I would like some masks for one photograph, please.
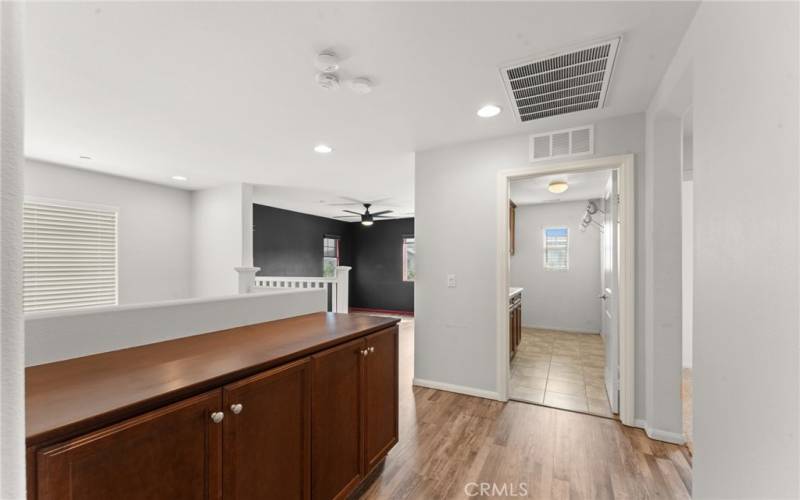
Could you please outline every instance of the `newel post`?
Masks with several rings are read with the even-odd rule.
[[[256,273],[260,270],[260,267],[235,267],[235,269],[238,274],[238,294],[244,294],[251,293],[254,286]]]
[[[336,289],[336,310],[333,312],[342,313],[349,313],[349,273],[352,267],[348,266],[336,266],[336,280],[337,284]]]

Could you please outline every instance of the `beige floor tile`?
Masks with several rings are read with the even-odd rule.
[[[532,376],[526,377],[522,376],[512,377],[511,382],[511,389],[514,390],[515,388],[532,389],[540,390],[544,391],[547,383],[547,377],[538,377]]]
[[[518,388],[514,390],[509,392],[509,397],[513,399],[517,399],[522,400],[533,403],[539,404],[543,404],[544,394],[545,392],[542,390],[531,389],[525,388]]]
[[[594,385],[590,385],[586,384],[586,393],[588,398],[603,399],[607,398],[605,387]]]
[[[582,382],[574,382],[549,378],[547,381],[546,392],[555,392],[568,395],[586,397],[586,385]]]
[[[588,404],[589,412],[600,415],[612,418],[613,414],[607,399],[602,399],[588,398]]]
[[[544,404],[551,406],[570,410],[588,412],[588,403],[586,397],[577,397],[546,391],[544,397]]]

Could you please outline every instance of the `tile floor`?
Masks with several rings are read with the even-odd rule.
[[[517,353],[511,363],[510,397],[514,399],[559,408],[589,413],[609,417],[613,417],[605,390],[604,379],[605,362],[603,341],[599,334],[589,334],[527,328],[523,328],[522,339]]]

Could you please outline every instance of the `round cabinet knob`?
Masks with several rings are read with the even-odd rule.
[[[372,346],[368,348],[369,352],[369,353],[373,353],[375,350],[376,349]]]
[[[359,352],[361,352],[362,356],[366,356],[368,353],[369,352],[368,349],[363,349]]]
[[[235,404],[232,404],[230,407],[231,411],[235,414],[240,414],[243,409],[243,405],[239,403]]]
[[[214,412],[211,414],[211,418],[214,423],[219,423],[223,420],[224,416],[224,412]]]

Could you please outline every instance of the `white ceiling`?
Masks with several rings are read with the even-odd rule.
[[[391,197],[398,211],[413,212],[413,152],[453,143],[546,128],[561,128],[570,120],[582,123],[644,110],[695,10],[697,3],[669,2],[385,3],[381,2],[265,3],[165,3],[161,2],[99,3],[33,3],[28,4],[26,35],[26,154],[34,158],[192,189],[230,182],[243,182],[292,188],[294,206],[310,208],[333,195],[367,199]],[[521,124],[514,121],[498,70],[505,63],[620,33],[624,36],[605,108]],[[371,95],[356,95],[344,88],[330,94],[314,85],[314,54],[331,47],[343,56],[341,77],[368,76],[377,84]],[[506,111],[491,120],[476,117],[476,108],[488,102],[499,103]],[[332,145],[335,153],[322,156],[311,151],[318,142]],[[172,174],[190,178],[182,184],[171,180]]]
[[[611,174],[611,169],[599,171],[541,176],[512,181],[510,185],[511,193],[511,199],[518,205],[587,200],[601,198],[605,195],[607,185]],[[560,194],[551,193],[546,189],[553,180],[567,181],[568,185],[568,190]]]

